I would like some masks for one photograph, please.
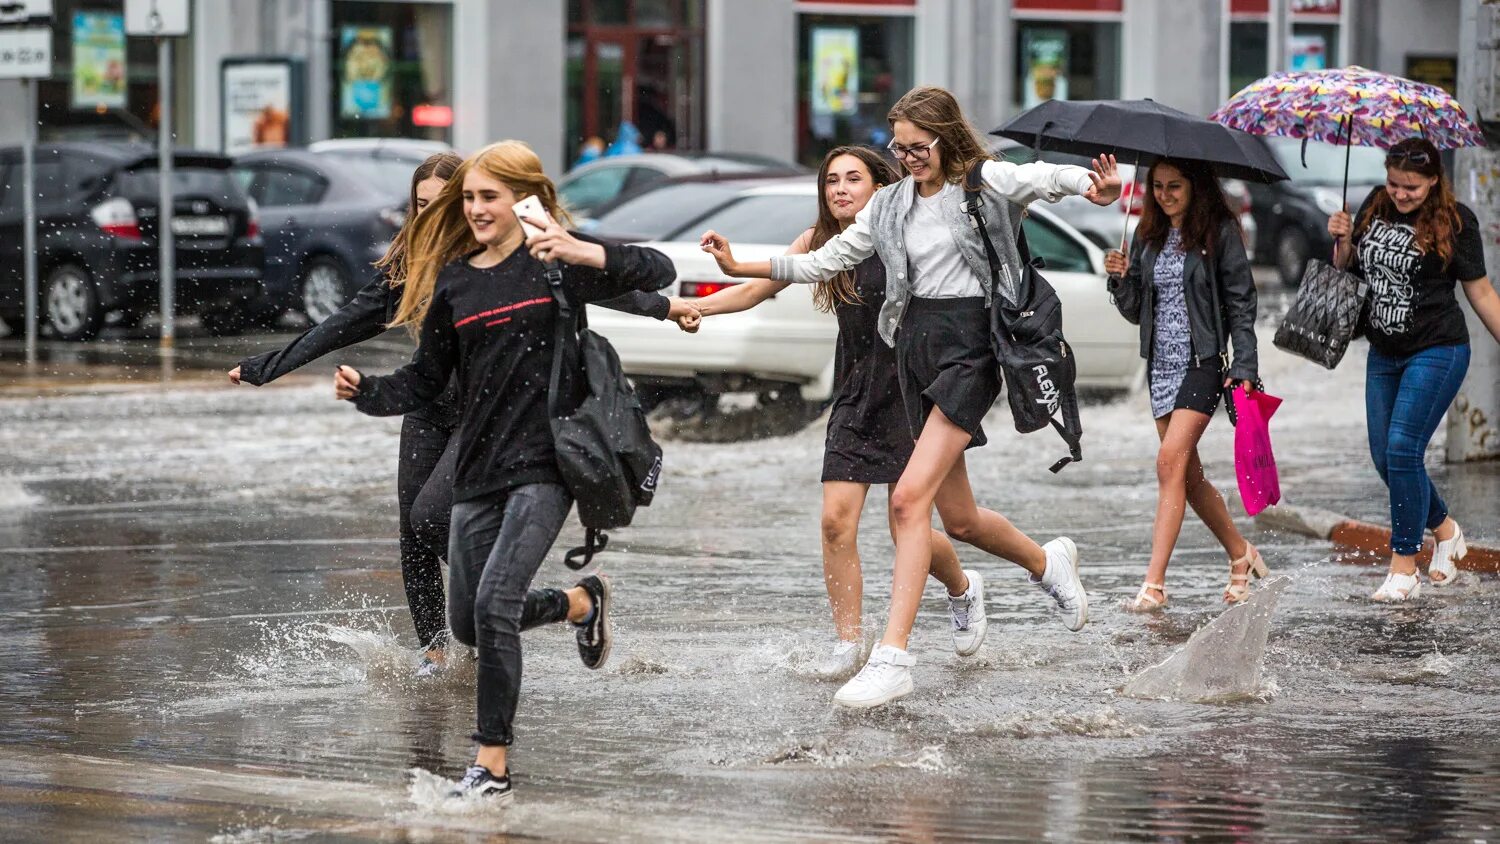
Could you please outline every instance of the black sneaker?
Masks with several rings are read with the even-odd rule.
[[[514,796],[508,772],[503,776],[497,777],[488,769],[479,765],[473,765],[468,768],[464,776],[456,786],[447,793],[450,798],[465,798],[471,795],[500,803],[509,803]]]
[[[612,638],[609,615],[610,589],[609,581],[601,576],[589,576],[578,583],[591,597],[593,605],[593,616],[587,623],[575,624],[577,645],[582,662],[588,669],[598,669],[604,665],[610,653]]]

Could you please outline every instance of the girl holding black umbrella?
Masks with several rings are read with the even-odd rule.
[[[1109,205],[1120,195],[1120,180],[1112,157],[1096,160],[1093,168],[995,162],[949,91],[921,86],[905,94],[887,114],[894,138],[888,147],[908,171],[908,177],[876,193],[848,228],[811,253],[743,263],[736,261],[726,239],[711,231],[703,234],[703,246],[727,275],[806,283],[825,282],[878,254],[886,269],[886,298],[876,325],[883,341],[896,348],[906,419],[917,444],[892,493],[896,551],[890,614],[885,634],[862,670],[835,695],[835,703],[859,709],[879,706],[911,693],[913,657],[905,650],[932,561],[931,511],[936,506],[948,534],[1020,565],[1061,610],[1066,627],[1080,631],[1087,620],[1087,597],[1078,576],[1078,552],[1072,540],[1061,536],[1041,546],[997,513],[977,506],[964,463],[964,450],[986,442],[980,423],[1001,391],[999,368],[990,342],[991,310],[996,295],[1016,301],[1021,273],[1017,236],[1021,208],[1035,200],[1082,194],[1098,205]],[[998,285],[993,284],[983,242],[962,207],[964,178],[975,165],[981,166],[981,192],[987,211],[986,231],[1002,258]],[[983,619],[983,585],[972,577],[963,599],[972,619]]]
[[[1437,542],[1427,576],[1434,586],[1448,586],[1456,575],[1455,561],[1466,555],[1465,537],[1425,470],[1422,455],[1463,381],[1471,355],[1466,321],[1454,294],[1454,282],[1461,282],[1472,307],[1492,336],[1500,343],[1500,301],[1486,275],[1479,222],[1471,210],[1456,201],[1434,144],[1423,138],[1409,138],[1391,147],[1386,156],[1387,184],[1372,191],[1354,218],[1342,211],[1329,219],[1328,230],[1337,240],[1336,263],[1365,278],[1371,284],[1363,324],[1370,345],[1366,374],[1366,405],[1370,450],[1378,472],[1389,488],[1392,526],[1392,554],[1387,577],[1371,598],[1380,602],[1402,602],[1418,596],[1420,585],[1416,561],[1425,529],[1431,529]]]
[[[1257,358],[1254,328],[1257,300],[1240,226],[1208,164],[1161,158],[1148,171],[1142,216],[1129,259],[1117,250],[1105,256],[1111,296],[1124,318],[1140,326],[1141,355],[1148,360],[1151,410],[1161,442],[1157,460],[1158,494],[1151,557],[1143,585],[1125,609],[1139,613],[1160,610],[1168,604],[1164,577],[1189,504],[1212,531],[1230,558],[1230,578],[1222,600],[1235,604],[1248,597],[1250,577],[1264,577],[1268,570],[1258,551],[1238,532],[1222,497],[1205,475],[1196,448],[1226,388],[1256,389]]]

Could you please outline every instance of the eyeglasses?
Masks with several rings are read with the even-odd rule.
[[[939,142],[941,138],[934,138],[934,140],[926,144],[912,147],[903,147],[898,145],[893,141],[886,147],[897,160],[903,160],[909,157],[919,161],[925,161],[929,158],[931,151]]]
[[[1407,149],[1409,150],[1387,152],[1386,163],[1392,165],[1407,162],[1420,166],[1427,166],[1431,161],[1431,157],[1427,152],[1419,149]]]

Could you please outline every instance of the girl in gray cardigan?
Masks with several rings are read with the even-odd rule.
[[[1014,300],[1020,274],[1016,235],[1024,206],[1035,199],[1055,201],[1066,195],[1083,195],[1104,206],[1119,197],[1120,182],[1113,159],[1096,160],[1094,172],[1080,167],[994,162],[949,91],[923,86],[907,93],[887,114],[895,138],[888,147],[909,172],[906,178],[876,193],[851,226],[812,253],[739,263],[725,238],[711,231],[703,235],[703,247],[728,275],[804,283],[822,282],[877,254],[885,265],[887,288],[877,327],[882,340],[896,348],[905,414],[917,445],[891,495],[896,551],[891,609],[886,632],[862,670],[835,695],[836,704],[871,709],[912,692],[910,668],[916,662],[906,649],[931,561],[930,522],[934,504],[949,535],[1022,566],[1063,611],[1066,626],[1077,632],[1087,621],[1087,598],[1078,576],[1078,551],[1066,536],[1038,545],[999,514],[976,506],[963,459],[964,449],[986,442],[980,422],[1001,390],[999,368],[991,347],[989,308],[996,294]],[[992,289],[983,244],[961,208],[963,175],[981,160],[985,208],[996,209],[986,227],[1002,260],[998,290]],[[967,586],[961,595],[948,595],[960,654],[975,652],[986,631],[982,581],[977,572],[966,572]]]

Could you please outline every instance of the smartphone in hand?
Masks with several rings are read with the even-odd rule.
[[[513,204],[513,211],[522,227],[524,235],[528,238],[541,233],[541,229],[527,222],[528,219],[550,223],[552,219],[536,195],[531,195]]]

